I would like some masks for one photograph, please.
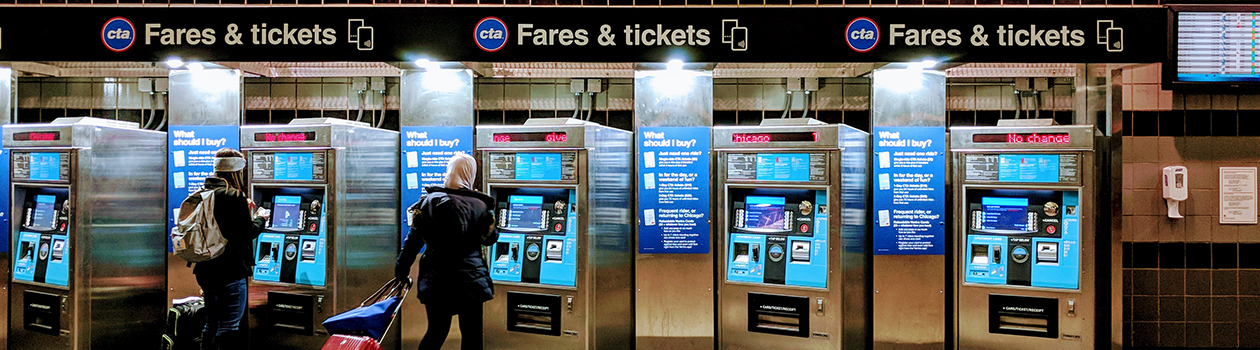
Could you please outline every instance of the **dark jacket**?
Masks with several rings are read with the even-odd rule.
[[[395,276],[407,276],[417,254],[428,244],[421,259],[418,279],[415,288],[418,297],[424,304],[484,302],[493,298],[493,286],[481,248],[498,241],[498,233],[494,229],[494,200],[486,194],[466,189],[452,189],[440,187],[429,187],[426,194],[408,209],[413,214],[409,233],[397,261]]]
[[[264,228],[265,221],[262,217],[253,218],[248,206],[248,197],[244,192],[227,187],[223,178],[207,177],[202,188],[214,190],[214,202],[213,214],[221,233],[228,242],[224,251],[221,255],[211,260],[195,264],[193,272],[199,285],[204,289],[214,286],[219,286],[251,276],[254,264],[253,253],[253,240],[257,238]]]

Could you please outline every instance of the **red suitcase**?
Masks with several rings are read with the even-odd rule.
[[[379,343],[373,338],[366,336],[359,336],[335,334],[324,345],[320,350],[381,350]]]
[[[333,334],[330,338],[323,346],[320,350],[381,350],[380,341],[369,336],[341,334]],[[405,301],[409,290],[413,282],[409,278],[404,281],[395,280],[388,283],[361,304],[360,307],[376,303],[384,298],[395,296],[402,296],[401,300]],[[394,317],[390,323],[391,327],[398,313],[402,308],[401,302],[394,312]]]

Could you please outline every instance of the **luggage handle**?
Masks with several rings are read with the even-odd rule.
[[[395,279],[380,288],[377,292],[362,303],[360,307],[368,305],[370,300],[373,304],[384,298],[396,296],[400,297],[399,303],[391,316],[389,325],[386,326],[385,330],[377,341],[383,341],[397,319],[398,314],[402,311],[402,305],[405,301],[412,285],[412,279],[408,277],[405,280]]]
[[[368,305],[374,304],[390,297],[401,296],[405,297],[408,293],[412,285],[412,280],[408,277],[406,280],[394,279],[384,285],[373,294],[362,302],[359,307],[364,307]]]

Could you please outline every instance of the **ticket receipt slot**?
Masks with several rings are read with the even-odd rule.
[[[722,244],[718,249],[723,283],[719,283],[719,348],[865,349],[866,299],[866,217],[868,134],[844,125],[828,125],[812,119],[767,120],[761,126],[715,127],[712,142],[718,165],[718,226]]]
[[[484,319],[485,347],[489,349],[545,348],[550,349],[628,349],[634,334],[631,298],[630,273],[630,133],[575,119],[530,119],[522,126],[477,126],[477,148],[485,192],[496,200],[495,227],[499,233],[498,241],[489,246],[485,253],[491,277],[495,284],[494,299],[486,303]]]
[[[1096,136],[1093,126],[1043,126],[1002,127],[951,127],[955,212],[955,310],[958,348],[1090,349],[1111,347],[1110,276],[1111,249],[1110,222],[1113,217],[1106,193],[1110,185],[1101,175],[1109,165],[1106,153],[1107,137]]]

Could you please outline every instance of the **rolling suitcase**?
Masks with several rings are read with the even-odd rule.
[[[185,298],[174,300],[167,314],[166,329],[163,335],[162,344],[162,350],[195,350],[199,348],[199,338],[204,328],[206,315],[202,311],[205,301],[200,297],[193,296]]]
[[[321,349],[326,350],[381,350],[379,341],[384,338],[401,308],[401,304],[406,298],[412,283],[410,279],[404,280],[395,279],[381,287],[378,291],[361,303],[359,307],[331,317],[322,323],[332,336]]]

